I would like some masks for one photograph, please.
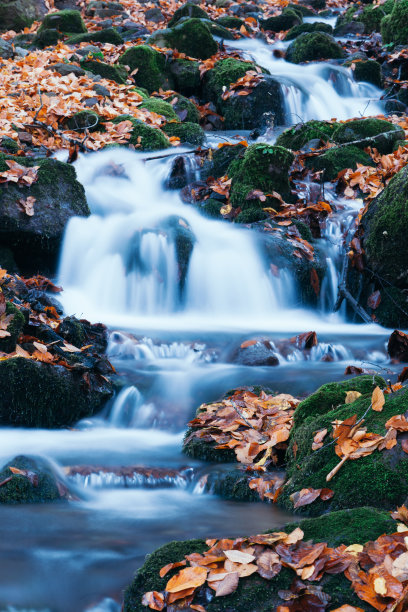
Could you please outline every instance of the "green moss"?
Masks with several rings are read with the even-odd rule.
[[[300,34],[288,47],[286,55],[286,60],[296,64],[309,61],[313,61],[325,59],[340,59],[344,57],[344,52],[340,45],[329,35],[322,32]]]
[[[176,91],[186,96],[195,95],[199,93],[201,86],[201,80],[199,66],[199,62],[182,59],[176,59],[170,63],[169,70],[172,78],[174,79]]]
[[[298,12],[291,9],[286,9],[278,16],[273,16],[261,21],[261,26],[264,30],[276,32],[286,31],[298,25],[302,22],[302,16]]]
[[[80,62],[81,67],[86,70],[95,74],[99,75],[103,78],[116,82],[120,84],[125,84],[127,79],[127,73],[126,69],[122,66],[118,65],[111,65],[107,63],[91,59],[85,59]]]
[[[336,124],[325,121],[312,120],[305,123],[298,124],[286,130],[279,135],[276,141],[276,145],[277,145],[296,151],[305,145],[311,140],[318,138],[324,141],[327,141],[331,140]]]
[[[148,98],[141,103],[139,108],[143,108],[151,112],[164,116],[167,120],[172,121],[178,121],[178,118],[171,104],[160,99],[156,98]]]
[[[225,15],[220,17],[219,17],[216,22],[222,26],[226,28],[235,29],[240,29],[241,26],[245,24],[243,20],[236,17],[228,16],[229,15]]]
[[[377,61],[373,60],[368,60],[366,61],[360,61],[355,63],[354,75],[355,81],[363,81],[371,83],[377,87],[381,89],[382,82],[381,65]]]
[[[213,199],[209,199],[205,201],[205,202],[199,210],[203,214],[208,217],[218,219],[222,218],[220,211],[222,206],[222,202]]]
[[[32,41],[33,45],[41,49],[51,46],[56,45],[61,37],[58,31],[54,29],[40,29]]]
[[[149,37],[147,41],[160,47],[169,47],[194,58],[207,59],[216,53],[218,49],[218,45],[213,38],[208,24],[200,19],[194,18],[186,20],[172,28],[167,30],[158,30]]]
[[[44,5],[30,0],[2,0],[0,4],[0,32],[11,30],[18,32],[26,27],[30,27],[34,21],[42,18],[44,9]],[[14,38],[14,43],[16,42]]]
[[[118,62],[129,67],[131,72],[138,70],[132,77],[137,86],[145,88],[150,93],[158,90],[162,87],[167,89],[168,81],[165,72],[165,68],[166,60],[164,55],[146,45],[139,45],[127,49],[120,57]]]
[[[315,171],[324,170],[323,180],[328,181],[336,179],[339,172],[347,168],[356,169],[358,163],[367,166],[375,166],[375,164],[370,156],[362,150],[355,146],[351,145],[342,147],[334,147],[317,156],[310,157],[305,160],[305,165]]]
[[[284,198],[290,199],[289,169],[294,159],[293,154],[288,150],[280,146],[272,146],[264,144],[256,144],[248,147],[242,159],[234,161],[229,168],[229,175],[232,180],[230,196],[231,203],[234,207],[249,208],[256,207],[258,200],[246,200],[248,193],[254,189],[260,190],[266,194],[276,191]],[[258,207],[265,207],[265,203],[259,202]]]
[[[300,4],[290,4],[285,8],[290,9],[294,11],[299,14],[302,18],[310,16],[314,17],[316,14],[313,10],[307,7]]]
[[[86,33],[87,29],[82,19],[81,13],[76,10],[67,9],[46,15],[39,30],[41,32],[46,29],[53,29],[66,34]]]
[[[171,103],[171,105],[180,121],[184,121],[192,123],[200,123],[200,114],[196,106],[192,101],[185,97],[179,94],[174,94],[166,100]]]
[[[149,93],[146,88],[140,87],[135,87],[131,89],[140,95],[143,99],[146,99],[150,97],[149,94]]]
[[[220,148],[213,150],[212,157],[212,161],[211,174],[215,177],[220,177],[228,174],[228,169],[232,161],[238,157],[242,157],[246,149],[244,145],[239,144],[235,145],[229,145],[229,144]]]
[[[17,154],[20,148],[20,146],[16,141],[11,138],[2,136],[4,137],[1,140],[1,148],[11,154]]]
[[[388,16],[384,17],[381,23],[381,30],[383,41],[386,44],[403,45],[408,43],[408,0],[399,0],[393,4],[392,12]]]
[[[332,34],[333,28],[328,24],[321,22],[317,22],[313,23],[306,23],[295,26],[289,30],[285,37],[285,40],[292,40],[296,38],[300,35],[304,33],[321,32],[329,34]]]
[[[69,343],[79,348],[86,344],[87,338],[84,326],[80,321],[73,316],[63,318],[59,328],[58,333]]]
[[[170,122],[163,127],[163,131],[170,137],[174,136],[180,138],[181,143],[187,143],[198,146],[203,144],[205,140],[205,134],[202,128],[196,123],[192,123],[188,122],[178,123]]]
[[[185,435],[183,449],[183,453],[192,458],[212,463],[236,463],[236,455],[232,449],[216,449],[217,444],[214,442],[206,442],[194,436],[189,440],[190,435],[196,430],[188,429]]]
[[[25,323],[25,319],[23,315],[20,311],[15,305],[10,302],[6,302],[6,316],[12,315],[12,319],[8,325],[6,331],[11,335],[4,338],[0,338],[0,352],[10,353],[14,351],[16,347],[17,340],[21,333],[23,329]]]
[[[90,32],[82,34],[78,34],[69,38],[66,42],[68,44],[79,44],[83,42],[91,42],[108,43],[112,44],[117,45],[123,44],[124,41],[122,37],[115,28],[108,28],[98,31]]]
[[[245,75],[247,71],[256,70],[256,66],[252,63],[242,61],[231,58],[228,58],[217,62],[213,69],[207,72],[205,76],[204,89],[206,99],[216,102],[223,91],[224,86],[228,88],[230,84],[234,83]]]
[[[370,34],[373,32],[380,32],[381,28],[381,22],[385,15],[389,14],[392,10],[394,4],[394,0],[387,0],[385,3],[379,6],[366,6],[359,17],[359,21],[364,22],[365,30],[365,34]]]
[[[67,119],[66,124],[69,129],[74,130],[83,131],[87,128],[90,132],[98,130],[100,122],[100,118],[98,114],[94,111],[87,110],[83,110],[76,113],[71,117]]]
[[[294,509],[289,496],[305,487],[320,488],[328,486],[334,491],[334,496],[328,501],[317,500],[310,505],[297,509],[298,512],[316,515],[329,510],[337,510],[362,506],[370,504],[378,508],[391,509],[403,503],[408,493],[408,459],[399,445],[390,451],[374,451],[371,455],[354,460],[346,461],[327,486],[326,476],[341,461],[335,453],[333,444],[327,445],[316,451],[312,451],[313,438],[316,431],[326,428],[332,432],[331,422],[336,419],[343,420],[355,414],[359,420],[364,414],[367,431],[384,435],[386,432],[385,423],[392,416],[405,413],[408,407],[408,394],[403,392],[386,396],[385,404],[382,413],[368,410],[372,394],[364,395],[351,404],[342,405],[327,413],[314,418],[310,417],[303,421],[292,430],[288,452],[287,474],[291,476],[277,502],[286,509]],[[293,451],[295,442],[297,447],[296,456]]]
[[[234,221],[235,223],[248,224],[254,223],[263,220],[267,219],[269,215],[259,208],[254,207],[248,208],[244,210],[238,214]]]
[[[168,27],[172,27],[178,23],[183,17],[186,17],[202,19],[209,19],[208,15],[205,11],[195,4],[190,2],[188,2],[176,10],[172,18],[168,23]]]
[[[0,425],[46,428],[58,428],[72,425],[80,419],[94,414],[111,395],[109,385],[103,389],[97,387],[88,389],[82,380],[82,374],[69,371],[65,367],[46,364],[19,357],[15,357],[0,362]]]
[[[373,376],[365,375],[339,382],[328,383],[322,386],[298,405],[294,415],[294,422],[296,426],[300,425],[305,419],[325,414],[344,403],[347,391],[357,391],[363,394],[371,393],[376,385],[386,388],[386,383],[380,376],[376,376],[373,384]]]
[[[9,504],[48,503],[57,501],[61,499],[57,484],[56,478],[50,466],[42,459],[34,459],[23,456],[17,456],[7,463],[0,471],[0,483],[12,476],[11,480],[7,482],[0,487],[0,504]],[[10,467],[31,472],[32,478],[37,478],[35,483],[25,476],[21,474],[14,474],[10,471]]]
[[[336,128],[333,134],[333,141],[340,143],[346,143],[356,141],[362,141],[355,144],[360,148],[364,148],[368,146],[373,146],[379,150],[383,154],[392,152],[397,141],[404,138],[404,132],[400,127],[384,120],[373,118],[366,118],[354,120],[339,124]]]
[[[135,146],[138,145],[141,150],[160,150],[168,147],[170,143],[164,133],[160,129],[152,127],[129,115],[122,115],[113,119],[113,123],[119,123],[125,120],[130,120],[133,125],[133,129],[129,143]]]

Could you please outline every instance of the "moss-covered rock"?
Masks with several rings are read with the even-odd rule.
[[[340,35],[350,29],[346,27],[350,24],[362,24],[364,33],[369,34],[373,32],[380,32],[381,28],[381,23],[384,17],[392,12],[394,4],[394,0],[387,0],[382,5],[369,5],[364,7],[354,4],[349,7],[346,12],[339,16],[337,20],[335,31],[336,34]]]
[[[259,83],[252,90],[248,95],[242,96],[237,94],[232,96],[226,100],[218,99],[217,108],[224,118],[224,128],[232,130],[235,129],[244,129],[267,128],[283,124],[285,115],[283,95],[280,82],[268,75],[264,75]]]
[[[6,302],[6,317],[11,317],[10,321],[5,331],[7,331],[10,335],[0,339],[0,351],[6,353],[10,353],[14,351],[16,347],[18,337],[19,337],[23,329],[25,322],[24,316],[16,306],[10,302]]]
[[[276,144],[291,150],[295,151],[299,150],[311,140],[319,138],[323,142],[331,140],[336,124],[331,122],[325,121],[312,120],[305,123],[301,123],[289,128],[280,134],[276,140]]]
[[[184,121],[192,123],[200,123],[200,114],[196,105],[192,101],[185,97],[180,94],[175,93],[166,99],[171,105],[180,121]]]
[[[79,63],[83,69],[95,74],[99,75],[103,78],[116,82],[120,84],[125,84],[127,79],[128,74],[124,66],[118,65],[112,65],[104,62],[86,58]]]
[[[94,111],[88,110],[84,110],[76,113],[66,120],[66,126],[71,130],[84,132],[85,129],[90,131],[90,132],[98,130],[100,123],[100,119],[99,115]]]
[[[0,4],[0,31],[14,30],[14,31],[18,32],[26,27],[30,27],[34,21],[42,18],[49,11],[44,1],[38,0],[3,0]]]
[[[234,161],[229,168],[229,175],[232,180],[230,196],[231,203],[234,207],[249,208],[258,207],[263,208],[266,204],[256,199],[247,199],[249,193],[255,189],[268,194],[274,191],[278,193],[284,198],[290,199],[289,169],[294,159],[293,153],[282,147],[263,144],[256,144],[248,147],[242,159]]]
[[[43,49],[47,47],[56,45],[61,37],[61,34],[57,30],[53,29],[40,29],[37,33],[32,42],[33,46]]]
[[[38,180],[29,187],[11,183],[0,185],[0,240],[3,245],[12,249],[18,264],[22,269],[34,269],[38,266],[42,269],[49,269],[53,267],[60,248],[66,224],[72,216],[88,216],[90,212],[86,200],[83,186],[76,179],[76,173],[73,166],[53,159],[19,158],[8,157],[0,154],[0,171],[8,170],[6,160],[9,159],[27,167],[38,166]],[[18,200],[29,196],[35,197],[34,216],[28,216],[15,204]]]
[[[361,149],[355,146],[351,145],[342,147],[334,147],[319,155],[306,158],[305,163],[306,166],[316,171],[324,170],[323,180],[330,181],[336,179],[339,173],[343,170],[349,168],[356,169],[358,163],[367,166],[375,166],[375,164],[370,156]]]
[[[165,30],[158,30],[149,37],[148,42],[159,47],[177,49],[178,51],[194,58],[207,59],[216,53],[218,49],[218,45],[212,36],[209,26],[205,21],[196,18],[192,18],[186,20],[172,28]]]
[[[375,147],[380,152],[384,154],[392,152],[395,148],[395,145],[398,140],[404,139],[404,132],[400,127],[384,120],[373,118],[365,118],[349,121],[344,123],[338,124],[333,134],[333,140],[338,143],[345,143],[357,141],[354,145],[363,149],[369,146]]]
[[[137,86],[145,88],[150,93],[161,88],[167,89],[171,86],[168,77],[165,73],[166,59],[164,55],[147,45],[139,45],[127,49],[120,57],[118,62],[129,67],[131,72],[137,71],[132,77]]]
[[[381,22],[381,31],[383,42],[386,44],[403,45],[408,43],[408,0],[399,0],[394,3],[391,13],[383,18]]]
[[[178,121],[178,117],[173,108],[171,104],[161,99],[157,98],[147,98],[141,103],[139,108],[143,108],[149,111],[165,117],[169,121]]]
[[[197,5],[191,2],[187,2],[187,3],[177,9],[168,24],[168,27],[172,27],[175,25],[184,17],[203,19],[207,19],[209,18],[207,13]]]
[[[79,44],[83,42],[91,42],[108,43],[112,44],[117,45],[123,44],[124,41],[122,37],[115,28],[107,28],[102,30],[79,34],[69,37],[66,44]]]
[[[289,46],[287,50],[286,57],[287,61],[298,64],[303,62],[330,59],[340,59],[344,57],[344,52],[340,45],[328,34],[320,32],[300,34]]]
[[[256,65],[250,62],[246,62],[232,58],[229,58],[218,61],[213,68],[205,73],[203,85],[203,92],[205,99],[216,103],[221,95],[224,87],[228,88],[230,84],[234,83],[240,78],[245,77],[246,72],[256,70]]]
[[[379,376],[374,376],[364,375],[340,382],[328,383],[324,385],[298,405],[294,415],[294,422],[296,426],[301,424],[308,418],[323,415],[344,404],[347,392],[352,391],[357,391],[362,394],[372,393],[375,386],[386,387],[385,381]]]
[[[45,428],[56,428],[70,426],[82,418],[91,416],[101,409],[102,405],[111,395],[111,385],[104,378],[89,374],[89,387],[86,381],[82,379],[82,373],[69,370],[61,366],[47,364],[19,357],[0,361],[0,425]]]
[[[17,456],[10,461],[0,469],[0,481],[2,483],[11,477],[11,479],[0,487],[0,504],[16,504],[47,503],[59,501],[63,499],[64,488],[59,487],[57,477],[52,468],[46,461],[40,458],[34,458],[23,456]],[[25,473],[13,473],[9,468],[14,468]]]
[[[175,59],[169,65],[169,75],[174,80],[175,86],[175,90],[179,93],[188,96],[200,94],[201,82],[199,63],[195,61],[182,59]]]
[[[244,224],[250,224],[267,219],[269,215],[260,208],[258,207],[252,207],[244,209],[240,212],[234,220],[235,223]]]
[[[16,141],[11,138],[3,136],[1,140],[1,142],[0,147],[7,153],[13,154],[17,154],[20,148],[20,145]]]
[[[302,16],[297,12],[292,9],[284,9],[281,15],[273,16],[261,21],[261,25],[263,29],[268,31],[279,32],[288,30],[302,23]]]
[[[87,29],[85,25],[80,12],[76,10],[66,9],[54,13],[50,13],[46,15],[38,32],[40,32],[46,29],[53,29],[64,34],[77,34],[86,33]]]
[[[341,405],[326,413],[316,417],[309,417],[296,423],[291,433],[290,442],[287,454],[287,474],[289,478],[278,501],[281,506],[288,509],[293,509],[293,504],[290,498],[293,493],[307,487],[318,488],[329,486],[335,493],[329,501],[317,500],[310,505],[299,508],[298,512],[316,515],[326,511],[363,506],[369,504],[382,509],[391,509],[404,502],[408,493],[408,459],[402,449],[399,438],[396,446],[389,450],[376,450],[370,455],[346,462],[327,485],[326,475],[339,463],[340,458],[335,454],[335,444],[327,444],[317,451],[312,450],[313,439],[316,431],[326,428],[331,432],[333,420],[344,420],[354,415],[359,419],[364,416],[364,425],[369,432],[385,435],[386,431],[385,423],[393,416],[406,413],[408,406],[408,394],[403,391],[385,396],[385,402],[382,412],[376,412],[370,409],[371,393],[363,395],[350,404]],[[332,439],[327,436],[327,443]]]
[[[359,61],[355,63],[354,75],[355,81],[361,81],[368,82],[381,89],[382,81],[381,65],[377,61],[373,60],[368,60],[366,61]]]
[[[301,4],[291,4],[287,5],[286,9],[290,9],[294,11],[299,14],[302,18],[305,17],[312,17],[316,16],[316,12],[307,6],[305,6]],[[324,15],[320,14],[319,17],[324,17]]]
[[[223,203],[218,200],[212,199],[207,199],[203,204],[199,210],[201,213],[207,217],[217,219],[221,219],[222,217],[220,210],[223,204]]]
[[[205,135],[204,131],[197,123],[183,122],[184,123],[176,122],[170,122],[163,127],[163,131],[170,137],[176,137],[180,138],[181,143],[188,143],[197,146],[199,146],[203,144],[205,140]]]
[[[368,507],[335,512],[323,517],[302,520],[298,525],[292,524],[286,525],[283,529],[290,533],[297,525],[305,532],[304,540],[311,540],[315,543],[322,541],[333,547],[337,546],[340,542],[349,545],[373,540],[385,533],[395,533],[396,524],[387,513]],[[195,603],[200,602],[208,612],[269,612],[285,602],[279,597],[279,591],[289,589],[295,576],[294,571],[284,567],[278,575],[271,580],[266,580],[255,574],[240,580],[238,588],[233,594],[222,597],[215,597],[208,601],[202,592],[194,599]],[[159,576],[160,570],[167,564],[182,561],[185,556],[194,553],[202,553],[209,549],[202,539],[167,543],[149,556],[125,592],[124,612],[144,612],[145,608],[141,603],[144,592],[152,591],[164,591],[167,582],[178,570],[174,570],[163,578]],[[325,592],[331,597],[330,606],[331,610],[346,604],[368,612],[372,608],[356,596],[350,585],[350,581],[342,574],[330,576],[326,574],[319,583]]]
[[[306,23],[295,26],[289,30],[285,37],[285,40],[292,40],[296,38],[300,35],[306,33],[321,32],[329,34],[332,34],[333,28],[329,24],[322,22],[317,22],[313,23]]]
[[[129,115],[122,115],[113,119],[113,123],[120,123],[121,121],[128,120],[132,122],[133,128],[129,142],[129,144],[136,146],[141,150],[158,150],[166,148],[171,145],[170,144],[165,134],[159,128],[154,128],[135,118]]]
[[[232,16],[226,15],[219,17],[216,22],[218,24],[226,28],[234,29],[238,29],[239,30],[241,26],[245,23],[243,20]]]
[[[227,174],[228,174],[228,167],[238,156],[243,158],[246,148],[243,144],[227,145],[214,150],[212,154],[212,162],[208,174],[218,178]]]

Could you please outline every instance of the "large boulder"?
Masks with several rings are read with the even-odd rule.
[[[197,123],[185,122],[169,122],[162,128],[168,137],[175,137],[179,138],[181,143],[190,144],[196,146],[204,145],[205,140],[205,135],[204,131]]]
[[[177,9],[168,24],[169,27],[172,27],[178,23],[183,17],[203,19],[208,19],[208,16],[206,12],[196,4],[192,2],[188,2]]]
[[[79,419],[94,415],[112,395],[111,385],[106,378],[93,373],[83,377],[84,370],[80,368],[70,370],[63,366],[44,363],[21,357],[11,357],[0,362],[0,425],[43,428],[55,428],[73,426]]]
[[[48,503],[60,501],[67,499],[69,493],[67,489],[48,462],[40,458],[34,458],[20,455],[14,458],[4,465],[0,470],[0,504],[29,504]]]
[[[324,170],[322,177],[324,181],[330,181],[335,179],[342,170],[349,168],[355,170],[358,163],[367,166],[375,166],[375,164],[370,156],[364,150],[352,145],[340,147],[333,147],[320,154],[309,157],[305,159],[305,163],[306,167],[311,168],[315,171]]]
[[[290,8],[285,8],[281,14],[277,16],[273,16],[266,19],[260,21],[261,27],[265,30],[276,32],[286,31],[302,23],[302,16],[296,11]]]
[[[289,46],[286,53],[286,60],[297,64],[310,61],[315,61],[329,59],[342,59],[344,56],[344,52],[341,46],[336,42],[334,38],[327,34],[319,32],[308,33],[302,34],[295,39]]]
[[[0,31],[14,30],[18,32],[26,27],[30,27],[34,21],[40,19],[46,15],[48,10],[45,0],[0,0]]]
[[[159,88],[167,89],[171,88],[171,82],[166,72],[166,56],[147,45],[137,45],[126,50],[119,58],[119,63],[129,67],[136,85],[147,89],[149,93],[161,89]]]
[[[38,267],[48,269],[53,268],[60,249],[66,225],[72,216],[88,216],[90,212],[86,200],[83,186],[77,181],[75,169],[71,165],[52,159],[15,158],[2,155],[0,159],[0,172],[9,171],[8,162],[29,168],[38,166],[37,180],[28,187],[19,183],[10,182],[0,183],[0,239],[2,244],[12,249],[16,260],[22,269],[33,269]],[[34,215],[28,216],[18,201],[27,201],[28,197],[34,198]]]
[[[149,37],[148,42],[162,48],[168,48],[177,49],[178,51],[194,58],[207,59],[217,52],[218,46],[211,33],[208,23],[204,20],[195,18],[191,18],[176,25],[175,27],[164,30],[159,30],[155,32]]]
[[[80,12],[76,10],[66,9],[64,10],[47,14],[43,20],[42,24],[39,30],[39,32],[46,30],[56,30],[62,34],[79,34],[86,33],[87,29],[85,25]]]
[[[384,120],[373,118],[366,118],[348,121],[344,123],[338,124],[333,133],[333,140],[339,144],[352,143],[363,149],[369,146],[374,147],[380,152],[384,154],[394,151],[398,141],[404,140],[405,136],[404,131],[401,127]]]
[[[311,120],[305,123],[300,123],[287,129],[279,135],[276,141],[277,145],[296,151],[300,150],[305,145],[312,140],[318,139],[323,142],[332,140],[333,134],[336,124],[332,122],[326,121]]]
[[[127,142],[131,145],[137,146],[141,150],[145,150],[150,151],[163,149],[169,147],[170,143],[166,135],[159,128],[155,128],[137,119],[130,115],[123,115],[116,117],[113,121],[113,123],[119,123],[126,120],[131,121],[133,128],[130,140]]]
[[[300,35],[306,33],[321,32],[329,34],[332,34],[333,28],[329,24],[322,22],[315,22],[313,23],[305,23],[292,27],[286,35],[284,40],[292,40],[296,38]]]

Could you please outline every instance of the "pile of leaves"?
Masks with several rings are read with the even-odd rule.
[[[290,590],[279,590],[276,594],[283,603],[276,608],[277,612],[298,612],[302,610],[326,611],[331,598],[318,583],[326,575],[344,574],[358,598],[381,612],[402,612],[408,608],[408,509],[403,506],[391,515],[398,521],[398,531],[389,535],[382,535],[374,541],[364,544],[341,545],[335,548],[330,547],[324,542],[304,542],[304,533],[299,527],[290,533],[278,532],[258,535],[249,538],[206,540],[208,550],[202,554],[194,553],[185,556],[184,560],[166,565],[160,571],[161,579],[172,570],[182,568],[169,579],[163,592],[152,591],[144,594],[142,604],[153,610],[169,610],[176,600],[178,609],[188,609],[205,612],[205,607],[198,602],[209,602],[215,597],[227,596],[235,592],[240,581],[255,573],[268,580],[275,578],[284,567],[295,572]],[[362,612],[361,608],[345,605],[331,612]]]
[[[259,396],[249,390],[237,389],[233,395],[221,401],[200,406],[197,416],[189,423],[189,427],[193,430],[185,442],[186,445],[191,439],[196,438],[203,442],[216,444],[215,449],[234,449],[237,461],[247,466],[262,467],[271,463],[276,464],[278,459],[277,452],[285,450],[293,420],[293,414],[299,400],[288,394],[272,395],[262,391]]]

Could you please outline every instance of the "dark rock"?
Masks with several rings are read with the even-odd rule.
[[[356,140],[356,146],[363,149],[369,146],[374,146],[380,152],[384,154],[389,153],[393,151],[398,140],[404,140],[405,136],[404,132],[399,126],[383,120],[371,118],[359,119],[339,124],[337,126],[333,133],[333,140],[338,143],[354,143]]]
[[[127,79],[127,73],[126,69],[122,66],[118,65],[113,65],[100,61],[89,59],[85,59],[81,61],[81,67],[85,70],[100,76],[101,77],[121,84],[125,84]]]
[[[71,10],[67,9],[54,13],[50,13],[46,15],[39,30],[39,34],[44,30],[49,29],[56,30],[63,34],[87,33],[86,27],[82,19],[81,13],[77,10]]]
[[[196,123],[185,122],[181,123],[171,122],[162,127],[163,131],[170,137],[176,137],[180,138],[181,143],[187,143],[196,146],[204,145],[203,144],[205,140],[205,135],[203,129]]]
[[[166,63],[165,56],[157,51],[146,45],[138,45],[126,50],[124,54],[118,59],[119,63],[130,67],[130,72],[136,71],[132,78],[137,85],[146,89],[151,93],[161,88],[165,89],[171,89],[171,84],[165,71]]]
[[[330,181],[336,179],[339,173],[343,170],[349,168],[355,170],[358,164],[362,164],[366,166],[375,166],[375,164],[370,156],[364,151],[356,146],[351,145],[342,147],[333,147],[319,155],[313,156],[306,158],[305,163],[306,167],[310,168],[316,171],[324,170],[322,177],[324,181]]]
[[[235,351],[231,357],[231,362],[247,366],[279,366],[279,360],[277,356],[276,346],[267,339],[259,339],[256,343],[243,347],[245,348],[240,347]]]
[[[122,115],[113,119],[113,123],[118,123],[125,120],[128,120],[132,122],[133,128],[129,142],[129,144],[136,146],[141,150],[158,150],[167,148],[170,144],[165,134],[160,129],[154,128],[137,119],[130,115]]]
[[[79,66],[74,64],[58,63],[57,64],[53,64],[46,67],[47,70],[52,70],[59,73],[63,76],[66,76],[70,74],[73,74],[78,77],[85,75],[85,70]]]
[[[158,30],[149,37],[148,42],[159,47],[169,47],[175,49],[192,57],[202,59],[207,59],[216,53],[218,49],[218,45],[213,38],[209,27],[205,21],[197,18],[191,18],[174,26],[173,28],[164,30]]]
[[[168,27],[172,27],[178,23],[183,17],[203,19],[208,19],[208,15],[205,11],[195,4],[191,2],[188,2],[176,10],[172,18],[168,23]]]
[[[20,455],[14,458],[0,469],[0,504],[28,504],[49,503],[63,500],[67,498],[69,494],[68,490],[61,481],[51,465],[45,460],[38,457],[34,458]]]
[[[285,40],[292,40],[304,33],[321,32],[329,34],[332,34],[333,28],[329,24],[322,22],[317,22],[313,23],[306,23],[294,26],[289,31],[285,37]]]
[[[145,14],[145,19],[154,23],[160,23],[160,22],[165,20],[165,18],[163,14],[159,8],[152,8],[145,11],[144,16]]]
[[[14,55],[13,46],[8,42],[0,38],[0,58],[7,59],[11,59]]]
[[[396,329],[391,335],[388,342],[387,349],[389,356],[394,360],[408,362],[408,335]]]
[[[286,60],[296,64],[308,61],[313,61],[325,59],[340,59],[344,57],[344,52],[340,45],[329,35],[322,32],[300,34],[289,46],[286,53]]]
[[[112,44],[117,45],[123,44],[124,40],[114,27],[108,27],[99,31],[85,33],[72,36],[66,40],[67,44],[79,44],[83,42],[91,42],[108,43]]]
[[[30,27],[35,20],[39,20],[47,14],[48,10],[47,6],[44,0],[2,0],[0,4],[0,31],[13,30],[17,32],[24,29],[26,27]]]

